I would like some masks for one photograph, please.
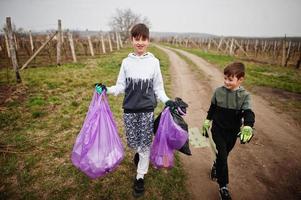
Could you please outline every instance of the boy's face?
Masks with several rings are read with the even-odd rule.
[[[143,37],[132,37],[132,44],[134,48],[135,53],[140,56],[140,55],[144,55],[142,54],[146,53],[148,45],[149,45],[149,39],[147,38],[143,39]]]
[[[244,79],[245,78],[241,77],[239,79],[235,76],[228,76],[224,75],[224,85],[227,89],[231,90],[235,90],[236,89],[240,86]]]

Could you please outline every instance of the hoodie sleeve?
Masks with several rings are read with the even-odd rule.
[[[216,89],[211,99],[211,103],[209,109],[207,113],[207,115],[206,119],[211,120],[213,119],[213,116],[216,110],[216,105],[217,107],[216,102]]]
[[[108,94],[112,94],[116,96],[121,93],[124,93],[125,88],[126,84],[126,78],[125,74],[124,61],[123,61],[120,69],[118,77],[116,83],[116,85],[112,86],[107,88],[107,92]]]
[[[156,95],[158,99],[164,103],[168,101],[169,99],[166,94],[164,88],[162,75],[161,73],[159,60],[156,59],[154,78],[154,90]]]
[[[253,127],[255,122],[255,115],[253,111],[252,112],[251,102],[251,98],[249,94],[247,94],[243,103],[242,106],[243,113],[244,123],[245,126],[249,126]]]

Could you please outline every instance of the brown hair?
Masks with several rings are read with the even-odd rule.
[[[238,78],[236,79],[238,79],[245,76],[245,67],[243,63],[239,62],[235,62],[228,64],[224,69],[224,75],[229,76],[227,77],[232,77],[234,76]]]
[[[132,29],[131,30],[131,38],[138,38],[142,37],[142,39],[149,39],[149,31],[148,27],[144,24],[143,23],[139,23],[139,24],[134,25]]]

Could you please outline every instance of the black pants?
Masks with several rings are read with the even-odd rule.
[[[217,181],[220,186],[221,187],[225,186],[229,183],[228,168],[227,159],[230,152],[233,148],[236,142],[237,136],[239,129],[227,130],[221,128],[213,125],[212,129],[211,129],[213,140],[215,143],[217,151],[218,151],[216,161]]]

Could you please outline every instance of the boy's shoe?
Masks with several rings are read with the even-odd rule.
[[[141,178],[137,180],[136,177],[134,181],[134,186],[133,195],[136,199],[137,198],[143,195],[144,193],[144,179]]]
[[[136,167],[138,166],[139,160],[139,155],[137,152],[134,157],[133,161]]]
[[[231,200],[232,199],[230,195],[229,191],[227,187],[221,187],[219,190],[221,200]]]
[[[211,170],[210,176],[211,180],[216,181],[217,179],[217,173],[216,168],[216,164],[214,163]]]

